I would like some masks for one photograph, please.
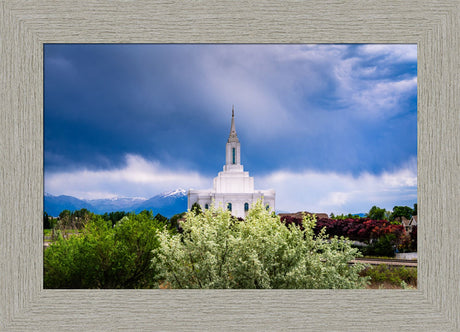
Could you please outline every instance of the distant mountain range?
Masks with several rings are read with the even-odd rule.
[[[162,215],[169,218],[176,214],[187,210],[187,191],[183,189],[176,189],[176,190],[163,193],[147,199],[138,197],[119,197],[107,199],[80,199],[70,196],[64,195],[56,196],[46,193],[44,197],[44,210],[48,215],[56,217],[64,210],[76,211],[84,208],[94,213],[101,214],[117,211],[134,212],[138,213],[143,210],[152,210],[154,214],[160,213]]]
[[[169,218],[176,214],[187,211],[187,191],[183,189],[178,189],[160,194],[147,199],[139,197],[120,197],[105,199],[80,199],[70,196],[64,195],[56,196],[46,193],[44,197],[44,210],[48,215],[56,217],[64,210],[76,211],[84,208],[94,213],[101,214],[118,211],[133,212],[137,213],[143,210],[152,210],[155,215],[159,213],[165,217]],[[366,213],[356,213],[361,217],[365,217]],[[286,211],[275,211],[278,213],[290,213]]]

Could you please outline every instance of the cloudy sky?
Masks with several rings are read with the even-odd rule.
[[[136,197],[151,197],[162,192],[179,188],[208,189],[225,162],[225,145],[229,134],[232,105],[235,105],[235,125],[241,144],[241,159],[246,171],[255,178],[256,189],[276,189],[276,210],[346,213],[367,212],[373,204],[390,210],[396,205],[413,205],[417,199],[417,45],[96,45],[46,44],[45,49],[44,69],[45,192],[57,195],[65,194],[81,198]]]

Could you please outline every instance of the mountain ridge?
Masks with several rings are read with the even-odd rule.
[[[96,214],[103,214],[118,211],[135,212],[137,213],[143,210],[152,210],[155,214],[159,213],[165,217],[169,218],[176,214],[187,210],[187,191],[180,188],[155,195],[150,198],[136,197],[115,197],[104,199],[81,199],[68,195],[60,195],[58,196],[45,192],[44,197],[44,210],[48,215],[56,217],[64,210],[69,210],[74,211],[84,208]]]
[[[132,212],[138,213],[144,210],[152,210],[154,214],[158,213],[170,219],[173,215],[187,211],[187,191],[179,187],[178,189],[167,191],[151,197],[147,199],[143,197],[128,197],[116,196],[111,198],[101,199],[81,199],[68,195],[62,195],[56,196],[49,193],[45,192],[44,197],[44,210],[49,216],[57,217],[64,210],[68,210],[73,211],[85,208],[90,211],[97,214],[101,214],[119,211]],[[366,213],[355,213],[361,217],[365,217]],[[275,213],[291,213],[287,211],[280,210]]]

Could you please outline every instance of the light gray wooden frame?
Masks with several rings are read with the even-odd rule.
[[[459,173],[459,63],[459,2],[455,0],[357,1],[190,1],[57,1],[11,1],[0,2],[0,236],[0,330],[12,331],[37,330],[258,330],[295,328],[313,331],[389,331],[414,330],[449,331],[460,330]],[[418,43],[418,192],[419,214],[419,288],[413,291],[383,290],[224,291],[146,290],[42,290],[43,124],[43,43],[63,43],[67,42],[114,43],[347,43]]]

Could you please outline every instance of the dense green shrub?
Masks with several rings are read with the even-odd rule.
[[[393,234],[386,234],[378,239],[378,240],[372,243],[368,246],[364,248],[364,255],[369,256],[382,256],[393,257],[395,256],[396,240],[396,236]]]
[[[116,211],[108,213],[107,212],[102,215],[103,219],[107,221],[111,221],[112,226],[114,225],[125,216],[129,214],[124,211]]]
[[[302,228],[295,225],[284,225],[277,216],[267,211],[259,201],[249,212],[245,220],[236,219],[227,211],[212,208],[196,214],[192,210],[186,214],[186,221],[182,223],[183,233],[173,235],[165,230],[159,236],[161,243],[152,262],[158,270],[163,283],[173,288],[283,288],[358,288],[366,286],[366,278],[359,277],[359,272],[365,267],[360,264],[351,265],[347,263],[358,255],[358,250],[352,248],[349,242],[343,238],[334,237],[328,240],[323,232],[315,236],[313,229],[316,221],[308,216],[304,218]]]
[[[387,283],[391,284],[395,286],[401,286],[403,282],[408,285],[416,287],[417,283],[417,268],[415,267],[393,266],[389,266],[385,264],[381,264],[379,265],[370,267],[360,273],[362,274],[360,275],[370,277],[371,283]]]
[[[180,225],[179,224],[179,220],[183,218],[185,216],[185,212],[184,212],[177,214],[171,217],[169,221],[170,226],[173,230],[174,229],[181,231]]]
[[[44,211],[43,225],[43,229],[45,230],[50,229],[52,228],[51,219],[49,215],[45,212]]]
[[[153,257],[153,251],[159,244],[157,233],[159,228],[163,229],[164,223],[155,220],[151,213],[141,213],[137,215],[133,214],[126,215],[112,227],[111,220],[104,220],[102,216],[93,215],[92,219],[87,222],[81,232],[66,238],[61,236],[44,251],[44,288],[148,288],[154,286],[155,274],[155,269],[151,267],[151,261]]]

